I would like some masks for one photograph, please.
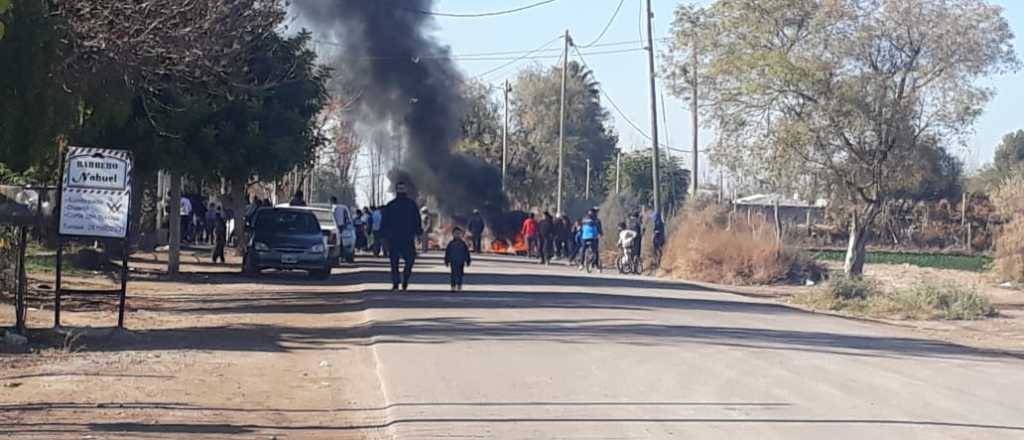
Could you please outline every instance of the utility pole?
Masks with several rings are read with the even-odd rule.
[[[572,41],[568,30],[566,30],[564,37],[564,47],[562,69],[561,98],[560,113],[559,138],[558,180],[557,185],[557,210],[559,214],[563,213],[563,191],[564,169],[564,160],[565,150],[564,146],[565,124],[566,97],[568,62],[568,52]]]
[[[615,190],[616,194],[621,194],[621,164],[622,154],[620,149],[617,153],[616,164],[616,185]]]
[[[585,195],[587,200],[590,200],[591,190],[591,160],[587,158],[586,163]]]
[[[693,198],[697,197],[699,189],[699,181],[698,177],[699,163],[699,150],[698,143],[699,139],[698,118],[698,64],[699,60],[698,53],[698,40],[694,36],[693,41],[692,60],[693,64],[692,69],[691,98],[692,136],[692,173],[690,193]]]
[[[509,125],[509,94],[511,87],[507,78],[504,84],[504,113],[502,145],[501,167],[502,185],[502,189],[504,190],[506,186],[508,145],[507,144]]]
[[[652,174],[654,210],[661,211],[660,177],[660,159],[658,135],[657,112],[656,85],[656,73],[654,60],[653,41],[653,14],[651,4],[651,0],[647,0],[646,4],[647,14],[647,44],[649,71],[650,93],[651,116],[652,132],[651,134],[653,146],[652,151]]]

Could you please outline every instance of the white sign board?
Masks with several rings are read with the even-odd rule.
[[[129,215],[131,195],[131,157],[127,151],[76,147],[71,147],[67,153],[62,190],[59,233],[63,235],[112,238],[125,238],[129,227]]]

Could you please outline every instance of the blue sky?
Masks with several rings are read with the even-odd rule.
[[[536,49],[569,30],[577,44],[585,44],[597,37],[610,18],[620,0],[559,0],[551,4],[515,14],[488,18],[439,18],[435,36],[442,42],[450,45],[454,54],[473,54]],[[647,68],[645,51],[639,51],[587,56],[587,61],[606,92],[618,105],[626,116],[647,133],[650,129],[649,100],[646,80]],[[985,80],[998,90],[977,126],[968,158],[968,167],[991,161],[995,147],[1005,133],[1024,128],[1024,112],[1020,109],[1024,98],[1024,72]],[[691,126],[688,113],[683,102],[669,96],[666,89],[665,96],[667,129],[661,128],[662,142],[685,149],[690,143]],[[625,5],[600,43],[640,41],[641,8],[645,0],[625,0]],[[438,0],[435,10],[450,13],[475,13],[511,8],[535,2],[531,0]],[[1024,58],[1024,3],[1019,0],[993,0],[1005,8],[1005,15],[1018,36],[1015,45],[1019,55]],[[674,8],[682,2],[678,0],[654,0],[655,38],[667,37]],[[642,146],[649,142],[626,122],[623,116],[611,109],[623,147]],[[483,77],[488,83],[499,84],[530,63],[552,64],[557,62],[558,51],[542,52],[555,58],[521,62]],[[457,62],[467,76],[478,76],[509,61],[471,61],[463,59]],[[641,47],[637,44],[590,49],[592,51],[607,51]],[[559,49],[559,41],[548,47]],[[705,135],[702,145],[709,139]]]

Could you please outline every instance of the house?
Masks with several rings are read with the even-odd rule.
[[[784,224],[792,224],[809,225],[823,222],[825,218],[825,210],[828,204],[826,200],[820,199],[812,204],[795,198],[788,198],[779,194],[757,194],[733,200],[734,212],[741,216],[755,217],[760,216],[767,221],[774,221],[776,207],[778,208],[780,221]]]

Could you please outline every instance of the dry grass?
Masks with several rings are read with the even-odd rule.
[[[776,240],[773,226],[757,219],[749,223],[744,219],[731,219],[727,211],[715,206],[690,208],[682,214],[673,228],[661,267],[669,276],[680,279],[739,285],[760,285],[784,282],[799,282],[807,279],[818,280],[824,270],[812,260],[796,250],[787,248]]]
[[[993,193],[992,198],[996,207],[998,215],[1006,222],[996,239],[995,246],[996,250],[995,255],[994,268],[1004,279],[1024,282],[1024,174],[1019,174],[1006,179]]]
[[[941,319],[950,320],[976,320],[996,315],[996,309],[987,298],[971,288],[953,283],[920,282],[908,288],[889,291],[883,290],[876,281],[869,279],[838,276],[831,279],[829,283],[812,292],[795,296],[794,302],[818,309],[838,311],[855,315],[890,319],[929,320]]]

